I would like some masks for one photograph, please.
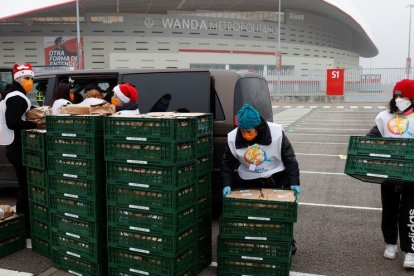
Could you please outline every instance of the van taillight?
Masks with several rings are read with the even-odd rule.
[[[233,118],[233,123],[234,127],[237,127],[238,125],[237,114],[235,114]]]

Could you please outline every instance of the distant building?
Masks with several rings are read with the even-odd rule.
[[[277,13],[277,0],[271,5],[266,0],[244,1],[231,1],[219,0],[201,1],[169,0],[167,5],[165,1],[152,0],[150,4],[132,0],[112,1],[89,0],[81,2],[81,16],[80,25],[83,50],[81,64],[85,68],[213,68],[254,70],[265,74],[273,72],[279,65],[284,70],[303,70],[339,67],[347,69],[359,67],[359,57],[373,57],[379,53],[367,28],[354,10],[339,0],[322,1],[318,0],[295,0],[283,1],[281,13]],[[0,22],[0,65],[10,66],[15,63],[29,62],[35,65],[77,66],[76,48],[76,21],[74,4],[54,7],[5,20]],[[281,60],[279,59],[278,30],[279,17],[281,21],[280,37],[281,45]],[[58,42],[67,48],[57,49]]]

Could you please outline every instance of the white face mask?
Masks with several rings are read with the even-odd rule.
[[[409,108],[412,104],[410,100],[408,100],[400,98],[396,98],[396,100],[395,100],[397,108],[402,112]]]

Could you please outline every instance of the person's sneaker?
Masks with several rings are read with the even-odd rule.
[[[397,251],[398,253],[397,245],[387,244],[386,243],[386,247],[384,253],[384,257],[390,259],[395,259],[396,257]]]
[[[405,268],[414,268],[414,253],[406,253],[405,256],[403,264],[404,269]]]

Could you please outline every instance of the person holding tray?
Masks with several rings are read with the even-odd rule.
[[[237,114],[238,123],[238,127],[228,134],[227,145],[221,161],[221,173],[223,182],[223,196],[230,194],[233,184],[239,188],[243,189],[256,188],[269,188],[280,189],[287,188],[293,190],[295,195],[299,195],[301,191],[300,187],[299,166],[292,145],[284,133],[281,125],[265,121],[254,107],[248,104],[244,104]],[[234,181],[233,174],[235,168],[238,168],[238,175],[240,179]],[[292,250],[292,254],[296,252],[296,247],[293,243]]]
[[[410,187],[396,183],[386,183],[381,186],[382,217],[381,228],[386,246],[383,256],[388,259],[395,259],[398,252],[397,243],[399,233],[400,238],[400,248],[405,254],[403,265],[404,268],[414,268],[414,187]],[[401,138],[414,138],[414,127],[413,106],[414,100],[414,80],[405,79],[396,83],[393,90],[393,96],[389,103],[389,108],[381,112],[376,116],[375,121],[376,125],[370,130],[367,136],[374,137]]]

